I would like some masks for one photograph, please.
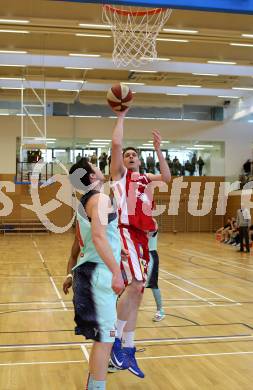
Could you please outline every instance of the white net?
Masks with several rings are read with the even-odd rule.
[[[125,67],[130,64],[137,67],[141,65],[156,59],[157,58],[156,41],[158,35],[165,23],[171,15],[172,9],[154,9],[139,7],[127,7],[104,5],[102,14],[103,18],[103,22],[110,25],[114,40],[114,49],[112,55],[113,61],[117,67]]]

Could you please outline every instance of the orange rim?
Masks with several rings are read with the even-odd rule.
[[[141,16],[158,14],[165,11],[165,9],[161,8],[157,8],[145,11],[130,11],[116,8],[108,4],[102,6],[111,12],[115,12],[121,15],[125,15],[125,16],[129,15],[136,16]]]

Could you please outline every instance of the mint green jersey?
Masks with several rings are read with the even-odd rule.
[[[148,247],[149,245],[149,251],[153,251],[155,250],[156,252],[157,248],[157,241],[158,233],[156,232],[151,232],[149,236]]]
[[[81,214],[77,211],[77,232],[79,237],[80,251],[79,257],[76,265],[73,270],[82,264],[86,262],[91,262],[105,264],[101,258],[97,252],[92,240],[91,227],[91,223],[85,214],[85,212]],[[121,245],[120,236],[118,228],[118,218],[116,213],[112,213],[108,215],[108,224],[106,228],[106,233],[108,241],[111,247],[116,261],[120,264],[121,256]],[[91,194],[89,197],[93,195]]]

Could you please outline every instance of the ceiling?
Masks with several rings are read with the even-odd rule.
[[[166,41],[157,41],[158,57],[171,59],[167,61],[155,61],[144,66],[137,71],[131,71],[133,66],[117,69],[112,61],[113,41],[109,29],[86,27],[80,27],[79,24],[102,24],[102,8],[100,4],[87,4],[36,0],[30,1],[25,5],[19,0],[0,0],[0,61],[0,100],[18,99],[21,93],[17,90],[7,88],[16,88],[22,86],[22,81],[3,78],[25,78],[24,86],[41,89],[46,88],[48,101],[74,101],[78,90],[80,102],[105,103],[105,91],[117,81],[143,83],[145,85],[132,85],[131,87],[136,93],[135,104],[144,105],[171,105],[190,104],[221,105],[229,98],[220,96],[230,96],[232,101],[239,97],[250,98],[253,94],[253,32],[251,15],[216,13],[181,10],[173,10],[172,15],[164,27],[171,29],[189,29],[198,31],[193,34],[161,31],[158,38],[184,40],[184,42]],[[6,19],[25,20],[30,23],[7,23]],[[100,57],[69,56],[71,54],[96,54]],[[76,34],[99,34],[103,37],[76,36]],[[220,61],[231,62],[236,64],[214,64],[207,61]],[[2,51],[22,51],[26,53],[6,53]],[[157,73],[144,73],[139,70],[151,70]],[[93,69],[66,69],[65,67],[88,68]],[[252,46],[235,46],[230,43],[248,45]],[[170,95],[166,94],[184,94],[188,96]],[[252,36],[243,38],[242,34],[247,34]],[[58,91],[65,88],[70,91]],[[67,82],[62,80],[73,80]]]

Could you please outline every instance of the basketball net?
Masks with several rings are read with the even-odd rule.
[[[171,14],[172,10],[159,8],[154,9],[138,7],[127,7],[119,6],[115,7],[110,5],[103,5],[103,10],[102,14],[103,22],[110,25],[114,40],[114,49],[112,55],[113,61],[117,67],[125,67],[130,64],[137,67],[148,62],[155,60],[157,57],[156,44],[156,40],[159,33]]]

